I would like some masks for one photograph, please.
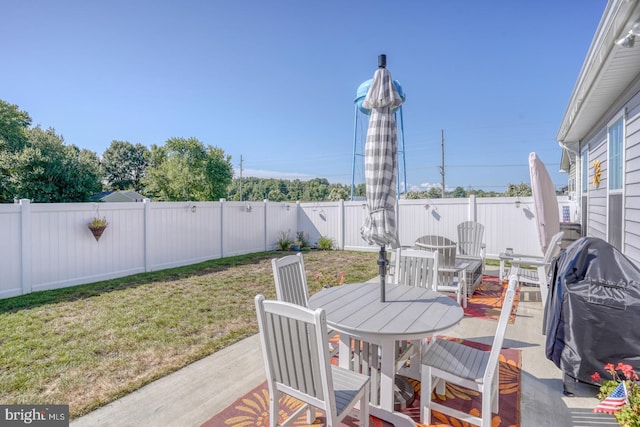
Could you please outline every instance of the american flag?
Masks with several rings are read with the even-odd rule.
[[[618,386],[602,401],[594,408],[593,412],[598,412],[612,414],[621,411],[622,407],[627,403],[627,396],[625,384],[624,382],[620,382]]]

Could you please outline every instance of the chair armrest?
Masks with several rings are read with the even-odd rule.
[[[541,259],[535,258],[516,258],[512,260],[509,262],[513,265],[523,265],[521,264],[536,266],[544,266],[548,264],[548,263]]]

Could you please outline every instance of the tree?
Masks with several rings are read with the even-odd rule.
[[[315,178],[306,182],[305,196],[304,199],[306,201],[320,201],[328,199],[329,191],[329,183],[327,179],[323,178]]]
[[[23,148],[27,141],[27,136],[26,132],[31,124],[31,117],[25,112],[19,110],[17,105],[10,104],[0,99],[0,203],[11,202],[14,196],[10,187],[10,172],[13,154]]]
[[[89,201],[91,195],[101,190],[99,167],[99,161],[96,153],[73,146],[65,145],[62,137],[57,135],[52,127],[44,131],[40,126],[27,130],[27,143],[23,149],[8,156],[11,163],[9,178],[9,184],[12,192],[18,198],[26,198],[42,203],[84,202]]]
[[[433,199],[442,197],[442,189],[439,187],[433,187],[429,189],[427,193],[427,197]]]
[[[467,197],[466,191],[465,191],[463,187],[458,186],[458,187],[455,188],[451,194],[452,197],[457,198],[463,198]]]
[[[178,137],[168,139],[164,146],[152,146],[150,154],[150,160],[146,176],[143,180],[146,190],[154,199],[162,201],[181,201],[185,200],[202,201],[216,200],[226,196],[228,187],[232,180],[233,174],[233,169],[230,156],[226,156],[221,148],[209,146],[205,147],[203,143],[197,139],[192,137],[187,139]]]
[[[150,155],[149,150],[141,144],[134,145],[127,141],[120,141],[114,140],[109,147],[103,154],[102,162],[103,172],[109,188],[122,190],[131,189],[138,191],[142,190],[142,179],[144,178]]]
[[[517,185],[509,183],[507,189],[507,190],[504,194],[505,197],[526,197],[532,195],[532,191],[530,185],[525,183],[521,183]]]
[[[339,184],[330,184],[329,189],[328,200],[333,201],[345,200],[349,200],[349,196],[350,190],[347,186]]]
[[[0,99],[0,151],[6,150],[10,152],[14,152],[23,148],[27,141],[27,137],[26,132],[31,124],[32,120],[28,113],[19,110],[17,105],[10,104]]]

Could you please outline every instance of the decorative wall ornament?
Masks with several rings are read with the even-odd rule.
[[[601,180],[601,165],[599,160],[594,160],[593,165],[593,174],[592,183],[595,188],[599,188],[599,187]]]

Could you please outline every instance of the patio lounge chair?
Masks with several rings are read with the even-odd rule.
[[[309,296],[303,257],[301,253],[272,259],[272,267],[276,290],[277,300],[286,302],[306,307],[308,307],[308,302]],[[332,356],[337,354],[338,350],[338,345],[329,344],[330,352]],[[329,340],[337,334],[337,331],[329,330],[328,335]]]
[[[466,280],[464,279],[468,265],[464,269],[456,265],[456,253],[457,247],[456,243],[445,237],[433,235],[426,235],[415,240],[415,249],[438,253],[438,265],[437,284],[434,290],[441,291],[452,291],[456,293],[457,302],[465,307],[467,303]]]
[[[491,427],[492,413],[498,413],[499,371],[498,361],[515,296],[516,278],[512,277],[509,282],[490,353],[458,342],[442,339],[436,339],[430,344],[422,358],[422,374],[421,384],[422,390],[420,406],[421,420],[427,425],[431,424],[431,411],[435,410],[442,413],[482,427]],[[436,387],[436,394],[444,395],[446,381],[480,392],[482,401],[480,416],[473,416],[469,414],[432,401],[431,397],[436,378],[439,380]]]
[[[281,424],[288,425],[296,420],[302,412],[306,411],[308,425],[315,421],[315,407],[325,412],[327,426],[339,426],[341,421],[351,413],[355,405],[359,403],[359,413],[360,425],[369,426],[369,377],[331,364],[326,336],[327,332],[326,316],[323,309],[313,310],[297,305],[279,301],[266,301],[262,295],[257,295],[255,302],[269,393],[270,427],[278,425],[280,413],[279,404],[281,394],[287,394],[305,403]]]
[[[472,274],[481,276],[469,277],[468,288],[473,288],[468,290],[470,296],[475,289],[475,284],[481,283],[481,277],[484,273],[485,244],[483,243],[484,231],[484,226],[478,222],[472,221],[465,221],[457,225],[458,238],[457,245],[458,252],[457,257],[464,260],[479,262],[480,266]]]
[[[536,285],[540,287],[541,299],[543,306],[545,306],[549,287],[549,283],[550,269],[553,258],[559,253],[561,240],[564,232],[562,231],[552,236],[551,240],[543,257],[528,256],[520,254],[514,255],[511,261],[511,268],[509,273],[509,277],[516,275],[517,280],[521,283]],[[533,269],[523,268],[528,265],[535,268]]]

